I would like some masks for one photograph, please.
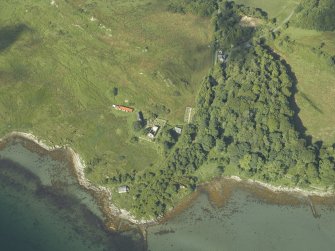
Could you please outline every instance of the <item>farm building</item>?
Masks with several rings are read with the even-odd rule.
[[[155,137],[159,129],[159,126],[153,126],[147,136],[152,139]]]
[[[129,192],[129,187],[127,186],[121,186],[119,187],[118,188],[118,193],[125,193]]]
[[[120,105],[113,105],[115,104],[111,105],[117,110],[123,111],[126,112],[133,112],[134,110],[134,108],[124,106]]]

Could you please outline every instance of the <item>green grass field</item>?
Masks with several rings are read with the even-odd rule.
[[[54,1],[53,6],[50,1],[34,0],[26,1],[0,1],[0,136],[15,130],[31,132],[50,143],[60,145],[69,145],[81,154],[87,163],[94,163],[95,167],[89,174],[89,178],[99,184],[106,176],[114,174],[119,170],[128,169],[142,170],[160,162],[162,158],[155,144],[143,142],[129,143],[132,136],[132,122],[136,120],[136,114],[127,114],[110,109],[113,103],[129,105],[144,112],[145,116],[152,112],[159,113],[160,117],[169,120],[170,124],[182,124],[186,106],[194,106],[196,94],[203,78],[211,67],[212,55],[209,45],[212,38],[212,31],[209,19],[188,15],[174,14],[166,11],[166,2],[161,0],[143,1],[86,1],[82,0]],[[157,105],[166,107],[171,112],[164,112],[154,107]],[[118,88],[118,95],[114,97],[113,88]]]
[[[295,41],[295,45],[292,45],[287,48],[278,45],[278,41],[273,45],[276,51],[283,56],[294,72],[298,81],[297,85],[298,91],[296,98],[297,104],[300,110],[299,116],[307,130],[307,134],[312,136],[313,141],[321,140],[328,144],[333,144],[335,140],[335,67],[331,66],[328,59],[319,55],[318,51],[313,52],[312,48],[319,48],[322,43],[325,43],[320,50],[327,55],[335,55],[335,32],[320,32],[295,28],[290,28],[284,31],[283,36],[288,36]]]

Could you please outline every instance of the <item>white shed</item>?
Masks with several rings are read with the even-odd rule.
[[[121,186],[119,187],[118,188],[118,193],[125,193],[129,192],[129,187],[127,186]]]

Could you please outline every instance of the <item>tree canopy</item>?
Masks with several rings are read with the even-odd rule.
[[[217,1],[215,0],[170,0],[168,5],[168,9],[173,12],[181,13],[185,14],[186,13],[191,13],[202,16],[210,16],[216,9],[217,11]]]
[[[296,16],[292,23],[302,28],[319,30],[322,31],[335,31],[335,2],[332,0],[303,0],[296,9]]]
[[[297,115],[293,109],[294,105],[294,91],[295,79],[290,69],[283,60],[264,44],[255,40],[250,39],[253,31],[248,32],[249,42],[241,44],[245,34],[238,22],[240,17],[239,10],[234,3],[226,2],[221,12],[217,13],[214,24],[217,31],[217,47],[228,43],[221,36],[229,33],[231,28],[233,47],[229,46],[225,47],[225,53],[229,56],[225,62],[215,65],[204,81],[197,97],[196,112],[193,123],[185,125],[181,136],[177,138],[169,131],[163,132],[161,141],[167,158],[159,167],[149,168],[142,172],[126,173],[121,172],[113,177],[109,177],[106,181],[117,185],[125,184],[130,187],[129,197],[133,199],[131,205],[131,211],[140,216],[160,216],[168,209],[174,206],[175,202],[189,191],[193,191],[202,177],[198,174],[199,169],[204,173],[215,173],[225,175],[238,175],[242,177],[254,178],[268,183],[302,187],[317,186],[324,188],[334,188],[335,182],[335,151],[334,146],[325,146],[310,143],[305,139],[305,135],[297,130],[295,123]]]

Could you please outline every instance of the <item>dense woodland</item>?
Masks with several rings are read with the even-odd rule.
[[[217,0],[170,0],[168,4],[168,10],[172,12],[187,14],[185,13],[191,13],[202,16],[208,16],[212,15],[213,12],[217,10]]]
[[[293,22],[296,25],[303,28],[312,29],[323,31],[327,31],[327,30],[331,31],[335,30],[335,0],[303,0],[296,9],[296,16]]]
[[[236,174],[252,177],[269,182],[275,182],[282,180],[291,184],[301,186],[322,183],[328,186],[333,186],[335,177],[334,166],[334,147],[323,148],[318,145],[310,145],[295,128],[295,114],[292,109],[294,101],[292,95],[294,80],[290,75],[289,69],[268,49],[261,45],[255,44],[243,56],[232,58],[230,62],[216,73],[215,77],[210,76],[199,98],[198,127],[198,140],[207,142],[207,138],[212,137],[216,140],[211,146],[221,153],[218,163],[225,167],[230,166],[236,170]]]
[[[297,115],[293,109],[294,101],[295,79],[288,66],[264,44],[256,39],[251,40],[254,30],[237,25],[240,17],[241,9],[233,3],[225,3],[221,7],[221,12],[216,14],[214,24],[216,30],[217,46],[225,49],[224,53],[229,56],[226,62],[215,66],[212,71],[205,79],[197,99],[197,111],[193,123],[184,126],[182,135],[178,138],[171,130],[165,130],[160,141],[164,146],[167,161],[159,167],[151,168],[144,172],[138,173],[121,173],[117,176],[106,179],[106,183],[117,185],[125,184],[130,187],[129,197],[133,199],[131,211],[137,215],[146,217],[162,215],[165,211],[173,206],[180,195],[194,190],[200,181],[196,171],[202,168],[204,172],[213,172],[207,168],[215,168],[218,173],[252,178],[274,184],[283,184],[288,186],[333,188],[335,179],[335,151],[333,146],[322,146],[322,143],[312,144],[307,142],[304,135],[296,129],[296,123]],[[246,43],[246,36],[250,40]]]

